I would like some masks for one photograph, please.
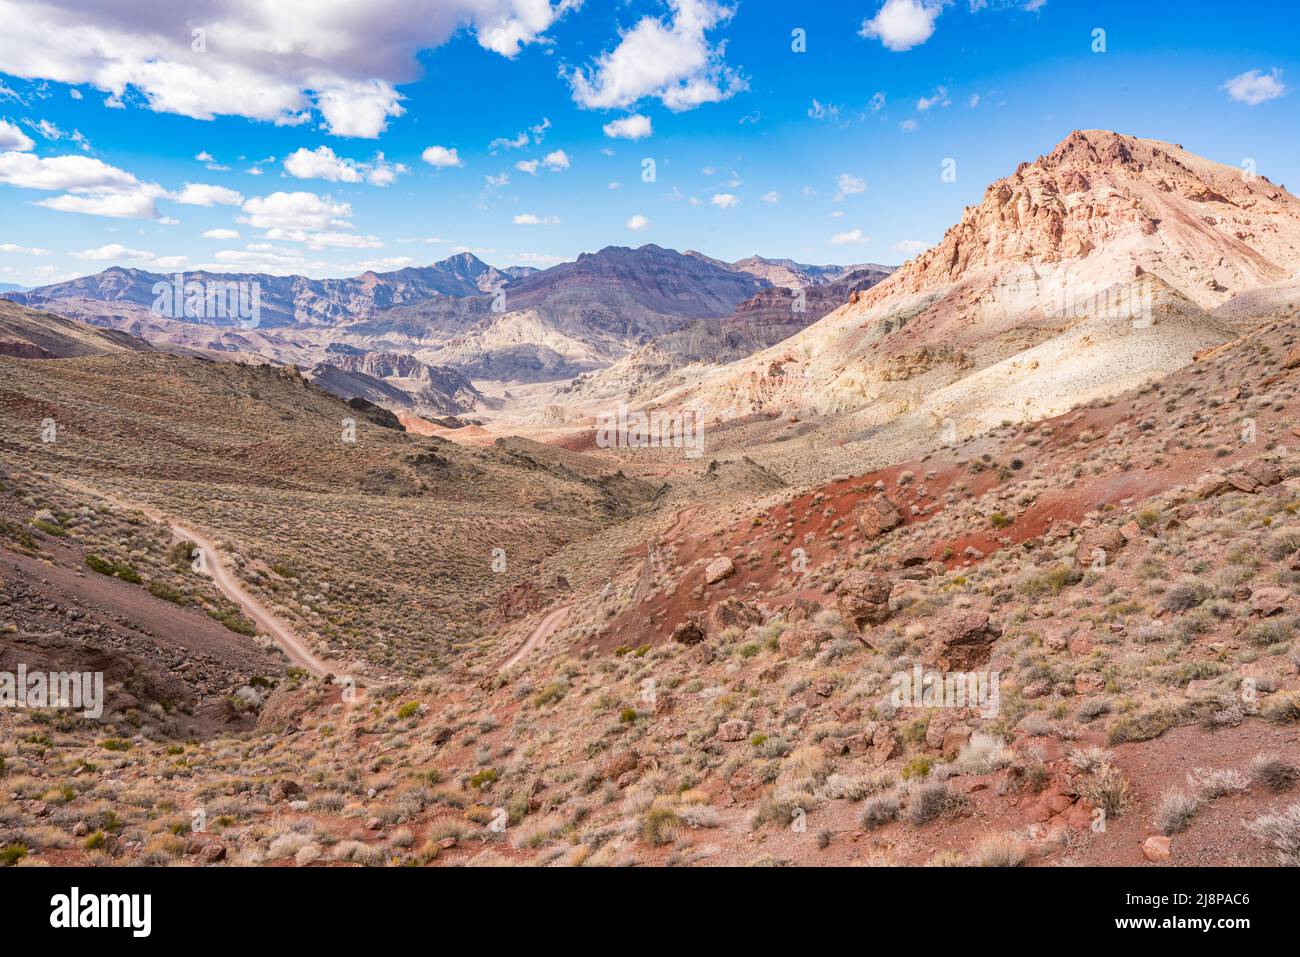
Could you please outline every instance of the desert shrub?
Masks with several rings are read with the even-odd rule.
[[[1165,592],[1161,599],[1160,604],[1166,610],[1176,612],[1189,610],[1198,606],[1204,601],[1212,596],[1211,590],[1200,580],[1186,577],[1181,579]]]
[[[897,819],[900,812],[900,803],[898,797],[892,793],[875,795],[867,799],[864,804],[860,820],[863,828],[869,830],[881,827]]]
[[[1250,784],[1250,779],[1245,773],[1232,769],[1212,769],[1196,768],[1187,775],[1187,782],[1193,794],[1203,801],[1209,801],[1233,792],[1247,790]]]
[[[1272,844],[1277,853],[1278,863],[1285,866],[1300,866],[1300,803],[1290,805],[1278,813],[1264,815],[1246,824],[1247,829],[1256,836]]]
[[[1252,780],[1280,793],[1290,789],[1300,778],[1300,765],[1291,760],[1275,754],[1259,754],[1252,761],[1248,771]]]
[[[671,805],[662,798],[656,798],[642,814],[641,823],[641,837],[650,846],[658,846],[670,842],[675,838],[682,821]]]
[[[910,793],[907,804],[906,815],[909,822],[918,825],[925,824],[947,813],[954,811],[962,805],[962,798],[944,781],[926,781],[916,786]]]
[[[1186,827],[1201,805],[1201,801],[1196,797],[1180,790],[1171,790],[1162,797],[1155,816],[1155,824],[1162,834],[1170,835],[1182,830]]]
[[[980,867],[1015,867],[1023,864],[1029,853],[1024,843],[1016,835],[1006,834],[992,834],[981,839],[972,850],[969,856],[969,865]]]
[[[1003,739],[981,732],[976,732],[961,750],[952,766],[958,773],[977,775],[989,774],[1011,763],[1013,755]]]
[[[1108,818],[1118,817],[1132,802],[1134,798],[1132,786],[1126,777],[1112,764],[1102,763],[1093,770],[1090,777],[1082,788],[1082,794],[1094,807],[1103,808]]]

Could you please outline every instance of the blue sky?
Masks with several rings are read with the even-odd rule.
[[[581,3],[566,0],[383,0],[319,5],[319,16],[288,16],[268,0],[200,0],[170,12],[104,10],[83,0],[0,1],[0,281],[34,285],[122,264],[167,271],[199,267],[334,276],[431,262],[466,248],[495,265],[547,265],[608,245],[657,244],[734,260],[754,253],[811,262],[900,262],[943,233],[993,180],[1047,151],[1074,128],[1105,128],[1174,142],[1233,166],[1252,158],[1259,172],[1293,188],[1300,183],[1295,80],[1300,14],[1291,3],[1253,4],[1237,18],[1221,3],[1148,4],[1054,0],[902,0],[792,4],[770,0]],[[650,133],[636,140],[609,135],[630,116]],[[947,158],[956,160],[956,182],[939,177]],[[1105,52],[1094,52],[1096,29],[1105,30]],[[91,34],[61,29],[71,16]],[[804,31],[806,51],[794,50],[796,29]],[[643,181],[646,159],[654,161],[654,181]]]

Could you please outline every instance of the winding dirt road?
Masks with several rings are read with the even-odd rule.
[[[270,635],[282,649],[293,665],[303,668],[318,678],[330,674],[344,674],[343,670],[315,656],[291,628],[244,588],[226,567],[224,557],[213,541],[151,507],[119,498],[75,480],[64,478],[64,483],[85,493],[108,501],[121,508],[140,512],[153,520],[168,526],[177,540],[190,540],[199,548],[202,558],[201,567],[221,592],[238,605],[245,614],[263,631]]]
[[[504,672],[518,663],[549,637],[559,626],[570,610],[570,606],[566,605],[557,608],[546,614],[529,635],[521,647],[499,667],[499,671]]]

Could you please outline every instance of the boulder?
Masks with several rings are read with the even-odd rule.
[[[601,765],[599,769],[599,775],[602,780],[616,781],[630,772],[635,771],[641,764],[641,755],[635,750],[628,749],[616,753],[608,757]]]
[[[854,571],[845,576],[836,589],[837,606],[844,621],[860,631],[867,625],[884,623],[890,615],[889,598],[893,583],[887,578],[870,572]]]
[[[1099,551],[1104,553],[1107,565],[1119,552],[1129,541],[1120,530],[1111,526],[1099,526],[1085,531],[1080,540],[1076,554],[1076,560],[1079,565],[1092,565]]]
[[[724,555],[713,560],[706,566],[704,574],[706,584],[712,585],[722,581],[733,574],[735,570],[735,566],[732,560]]]
[[[273,782],[269,792],[269,798],[273,803],[282,801],[303,793],[301,786],[291,779],[283,778]]]
[[[671,640],[677,643],[688,645],[698,644],[704,640],[704,634],[698,623],[692,619],[688,619],[677,626],[672,633]]]
[[[750,722],[742,719],[730,719],[719,726],[717,736],[720,741],[729,742],[743,741],[748,737],[752,726]]]
[[[1250,597],[1251,612],[1262,617],[1268,617],[1283,611],[1290,598],[1290,590],[1280,587],[1263,587],[1253,590]]]
[[[858,520],[859,529],[868,537],[873,537],[895,528],[902,523],[903,517],[897,507],[885,495],[881,494],[863,504]]]
[[[1153,835],[1145,840],[1142,845],[1142,852],[1148,860],[1157,863],[1167,861],[1171,855],[1171,843],[1169,837],[1161,835]]]
[[[732,627],[743,628],[763,622],[763,615],[757,608],[737,598],[728,598],[715,604],[710,610],[707,620],[707,634],[716,634]]]
[[[991,657],[993,644],[1002,633],[1001,629],[990,621],[987,614],[973,612],[962,615],[942,626],[940,634],[931,644],[923,658],[923,662],[945,671],[967,671],[974,670],[987,663]]]

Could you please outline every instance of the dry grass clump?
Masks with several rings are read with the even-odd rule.
[[[984,867],[1014,867],[1022,865],[1028,857],[1028,849],[1023,841],[1015,835],[1002,833],[986,835],[976,844],[969,854],[966,862],[971,866]]]
[[[1263,815],[1245,825],[1251,833],[1272,845],[1276,851],[1278,863],[1285,866],[1300,866],[1300,803],[1295,803],[1276,813]]]

